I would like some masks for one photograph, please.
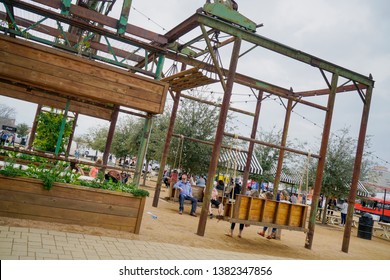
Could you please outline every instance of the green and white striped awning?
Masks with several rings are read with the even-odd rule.
[[[238,171],[244,172],[245,166],[246,166],[247,156],[247,152],[243,151],[232,150],[222,149],[220,154],[219,161],[219,165],[229,169],[235,169]],[[255,155],[252,155],[251,163],[249,173],[252,174],[262,174],[263,170],[258,160]]]

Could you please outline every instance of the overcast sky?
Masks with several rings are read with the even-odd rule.
[[[239,12],[254,21],[265,25],[257,30],[258,34],[364,75],[372,74],[375,82],[368,128],[368,134],[372,136],[372,150],[377,157],[378,164],[390,167],[390,151],[388,142],[390,137],[389,121],[390,87],[390,0],[345,0],[341,1],[331,0],[294,0],[260,1],[238,0]],[[243,74],[287,88],[291,87],[296,91],[327,88],[319,70],[258,48],[239,60],[238,71]],[[133,8],[130,15],[130,23],[163,34],[189,17],[204,4],[205,0],[133,0]],[[314,151],[318,148],[325,114],[298,104],[292,116],[289,138],[309,142],[308,149]],[[356,92],[337,94],[332,133],[344,127],[350,127],[352,137],[357,137],[362,111],[362,103]],[[261,112],[259,129],[269,130],[275,125],[279,128],[283,126],[284,112],[277,101],[270,100],[265,102]],[[15,108],[17,112],[16,122],[32,124],[36,106],[0,96],[0,102]],[[234,86],[231,106],[254,110],[254,98],[246,100],[242,94],[250,93],[250,89]],[[240,116],[236,125],[240,127],[237,133],[249,136],[252,119]],[[79,134],[93,123],[90,118],[81,118],[77,130]],[[112,17],[120,10],[120,1],[117,1],[117,9],[113,11]],[[247,49],[251,46],[243,44],[242,51]],[[172,62],[167,61],[165,67],[169,67]]]

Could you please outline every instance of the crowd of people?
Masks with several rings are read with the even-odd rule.
[[[184,208],[184,201],[188,199],[191,203],[190,215],[196,217],[196,209],[198,201],[193,195],[191,186],[206,187],[207,183],[207,176],[196,176],[178,173],[178,170],[165,170],[163,180],[167,188],[177,189],[180,191],[179,196],[179,214],[183,214]],[[227,184],[222,180],[215,178],[211,192],[210,202],[208,207],[208,211],[210,218],[214,217],[212,206],[217,209],[219,218],[224,215],[224,208],[223,201],[224,197],[235,200],[237,194],[241,194],[242,183],[239,179],[233,180],[231,178]],[[294,192],[289,193],[287,190],[279,190],[275,198],[273,192],[262,188],[258,185],[248,183],[246,195],[263,198],[269,200],[274,200],[282,202],[295,204],[297,203],[306,204],[307,200],[307,194],[303,193],[299,196]],[[341,226],[345,226],[348,208],[348,204],[346,200],[340,206],[336,204],[336,199],[329,199],[327,209],[329,215],[333,215],[333,211],[337,209],[341,209]],[[277,228],[262,227],[258,232],[259,235],[268,239],[276,239]],[[244,229],[248,224],[239,223],[238,237],[241,238]],[[319,203],[318,212],[326,208],[322,203],[327,199],[321,195]],[[237,224],[233,222],[230,227],[230,231],[225,235],[232,237]],[[221,196],[221,191],[224,192]],[[266,235],[267,230],[269,233]]]

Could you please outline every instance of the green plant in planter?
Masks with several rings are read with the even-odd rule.
[[[92,181],[79,180],[80,175],[64,169],[67,163],[63,162],[59,162],[49,168],[48,167],[47,163],[37,166],[33,164],[29,164],[27,170],[22,170],[21,165],[17,167],[14,162],[6,162],[4,168],[0,172],[1,175],[13,177],[19,176],[24,177],[28,177],[42,180],[44,189],[50,190],[55,182],[64,183],[108,190],[130,193],[136,196],[149,196],[149,192],[139,188],[134,184],[123,184],[119,182],[114,182],[110,179],[109,181],[105,180],[103,173],[99,172],[97,178]]]
[[[19,167],[17,167],[15,165],[15,161],[6,161],[4,166],[3,169],[0,170],[0,174],[6,176],[10,177],[23,176],[21,175],[25,172],[21,169],[22,167],[20,164]]]
[[[33,158],[33,156],[27,154],[21,153],[19,155],[18,153],[18,158],[25,160],[30,160],[30,162]]]
[[[32,177],[43,181],[43,187],[48,190],[52,188],[54,182],[64,182],[61,175],[62,171],[61,169],[56,166],[52,166],[52,168],[47,169],[47,166],[43,165],[37,166],[30,164],[28,169],[27,169],[25,173],[28,177]]]

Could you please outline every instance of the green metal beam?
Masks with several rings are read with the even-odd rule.
[[[61,125],[60,130],[58,137],[55,152],[56,157],[59,153],[59,148],[60,150],[61,143],[63,136],[66,122],[67,118],[68,111],[70,106],[70,101],[68,98],[66,105],[64,114]]]
[[[156,70],[156,74],[155,79],[157,80],[161,80],[162,75],[163,67],[165,60],[165,55],[161,54],[160,53],[158,60],[158,62]]]
[[[226,84],[224,78],[224,76],[221,69],[213,47],[208,36],[209,36],[204,25],[201,24],[200,26],[203,34],[204,36],[205,42],[206,42],[209,53],[212,59],[216,70],[220,80],[221,86],[222,86],[224,91],[226,91]]]
[[[112,47],[107,37],[105,35],[104,37],[106,42],[109,49],[110,54],[112,54],[114,58],[114,59],[118,64],[118,60],[116,56],[115,52]]]
[[[60,22],[58,21],[56,21],[57,23],[58,28],[60,31],[66,43],[70,48],[71,46],[71,44],[68,39],[66,34]]]
[[[68,16],[69,15],[69,11],[71,4],[71,0],[62,0],[61,3],[61,14],[64,15]]]
[[[124,0],[123,3],[122,9],[119,21],[118,22],[118,29],[117,27],[118,34],[124,34],[126,30],[127,25],[131,7],[132,5],[132,0]]]
[[[369,86],[374,86],[374,82],[371,78],[349,70],[311,55],[269,39],[254,33],[246,31],[242,28],[236,27],[230,24],[208,16],[198,13],[198,22],[210,27],[240,38],[245,41],[249,42],[294,59],[310,65],[352,80]]]
[[[11,8],[11,10],[4,2],[3,4],[7,12],[7,14],[12,23],[8,23],[10,29],[14,29],[18,31],[20,31],[20,30],[15,21],[12,5]]]
[[[49,18],[45,17],[43,18],[30,26],[22,31],[25,33],[29,31],[29,30],[34,28],[39,25],[47,19]]]

